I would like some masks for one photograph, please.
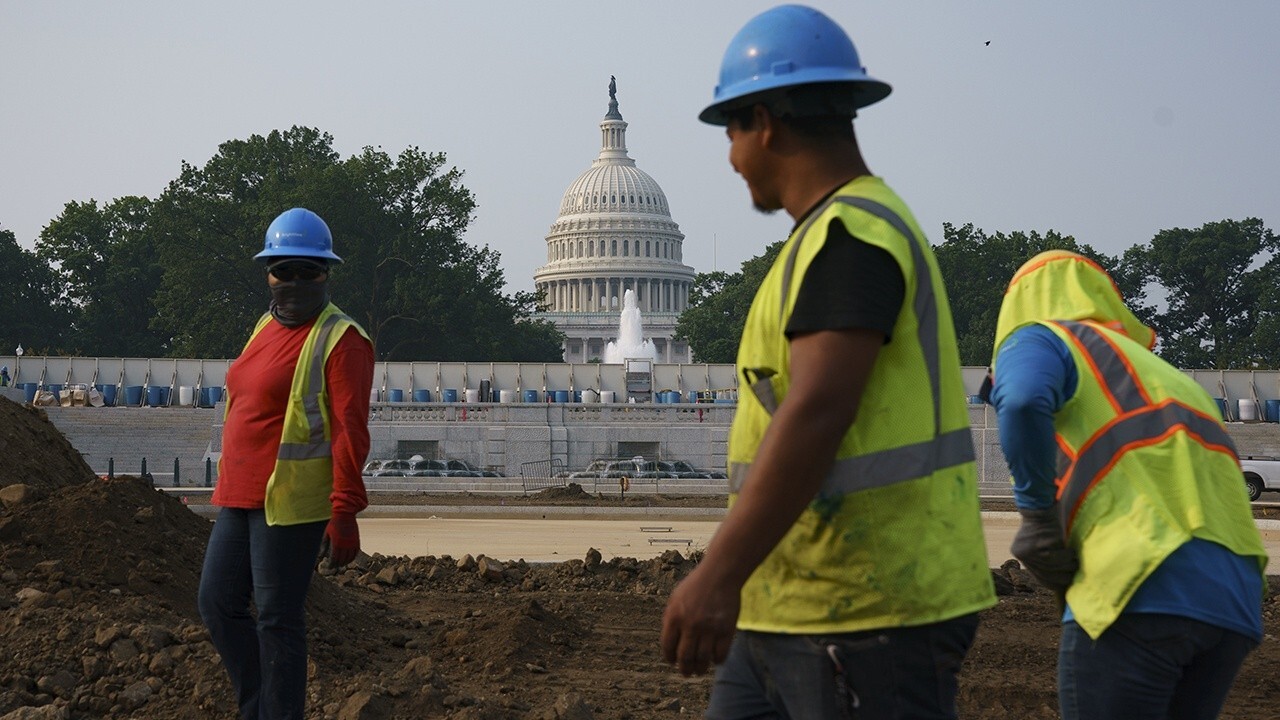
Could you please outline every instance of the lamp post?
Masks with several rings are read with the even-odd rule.
[[[19,344],[16,348],[15,353],[16,357],[15,364],[15,370],[12,382],[16,385],[17,380],[20,375],[20,366],[21,358],[24,353],[23,347]]]

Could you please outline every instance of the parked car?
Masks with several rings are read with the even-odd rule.
[[[1240,458],[1241,468],[1244,474],[1246,488],[1251,502],[1260,500],[1263,492],[1267,490],[1280,490],[1280,458],[1269,456],[1246,456]]]
[[[404,475],[411,477],[440,477],[448,475],[445,465],[442,461],[436,460],[418,460],[412,462],[410,468]]]

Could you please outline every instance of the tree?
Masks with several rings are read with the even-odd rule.
[[[69,330],[71,310],[61,291],[61,284],[55,272],[49,265],[21,247],[12,231],[0,227],[0,275],[5,281],[0,285],[0,346],[5,354],[14,352],[19,345],[29,354],[61,354],[63,339]]]
[[[1258,308],[1258,323],[1253,333],[1251,333],[1246,367],[1261,369],[1280,369],[1280,283],[1275,280],[1280,272],[1280,256],[1273,256],[1263,266],[1258,276],[1262,280]]]
[[[156,326],[172,334],[174,354],[235,357],[255,320],[266,309],[269,301],[261,266],[250,258],[261,250],[264,231],[275,216],[291,207],[307,207],[323,217],[334,235],[335,252],[345,259],[331,272],[331,298],[369,331],[380,360],[558,360],[560,336],[549,324],[528,322],[533,300],[524,294],[505,296],[496,252],[464,243],[461,237],[474,215],[475,199],[461,183],[462,171],[446,167],[445,155],[409,148],[395,158],[374,147],[343,161],[332,148],[332,137],[313,128],[295,128],[228,142],[201,168],[188,164],[155,202],[152,220],[165,270],[157,300]]]
[[[136,357],[163,356],[167,350],[168,336],[148,326],[156,313],[153,300],[163,269],[156,256],[155,244],[149,230],[150,201],[143,197],[122,197],[100,208],[96,201],[66,203],[62,213],[45,227],[36,243],[38,257],[58,267],[65,299],[74,310],[71,331],[65,339],[63,351],[79,354]]]
[[[1154,323],[1160,337],[1157,350],[1164,359],[1178,367],[1227,369],[1276,366],[1280,359],[1276,330],[1277,322],[1276,273],[1280,265],[1275,256],[1280,240],[1258,218],[1249,218],[1242,221],[1226,220],[1206,224],[1197,229],[1173,229],[1160,231],[1148,244],[1128,249],[1124,259],[1165,292],[1167,309],[1156,316]]]
[[[943,243],[934,250],[947,292],[955,328],[961,363],[970,366],[990,365],[997,321],[1004,291],[1017,269],[1037,253],[1053,249],[1069,250],[1091,258],[1110,273],[1130,306],[1140,318],[1149,319],[1153,311],[1144,304],[1143,274],[1131,267],[1055,231],[998,233],[990,236],[970,223],[958,228],[949,223],[944,223]]]
[[[694,361],[709,363],[735,363],[737,350],[748,311],[758,289],[784,244],[779,241],[768,246],[763,253],[744,262],[739,273],[732,274],[722,271],[697,274],[690,291],[689,306],[677,320],[676,337],[688,341]]]

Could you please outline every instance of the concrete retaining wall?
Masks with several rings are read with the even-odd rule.
[[[371,458],[392,458],[404,454],[402,443],[434,443],[440,457],[462,459],[482,467],[495,467],[512,479],[519,479],[522,463],[557,459],[568,471],[583,470],[592,460],[617,457],[620,443],[654,443],[662,460],[682,460],[702,469],[724,469],[729,426],[735,409],[733,405],[465,404],[374,404],[370,424]],[[147,457],[150,470],[163,485],[171,475],[174,457],[179,458],[184,486],[204,484],[204,458],[217,459],[221,450],[221,408],[53,408],[47,408],[48,416],[99,474],[106,472],[108,458],[114,458],[116,473],[137,473],[141,457]],[[981,489],[986,494],[1009,494],[1009,475],[1001,449],[993,409],[976,404],[969,408]],[[1226,426],[1242,455],[1280,456],[1280,424],[1231,422]]]

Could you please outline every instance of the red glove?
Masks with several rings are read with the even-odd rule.
[[[328,558],[334,566],[341,567],[350,563],[358,554],[360,550],[360,543],[358,526],[354,514],[334,512],[328,524],[325,533],[325,538],[328,549]]]

